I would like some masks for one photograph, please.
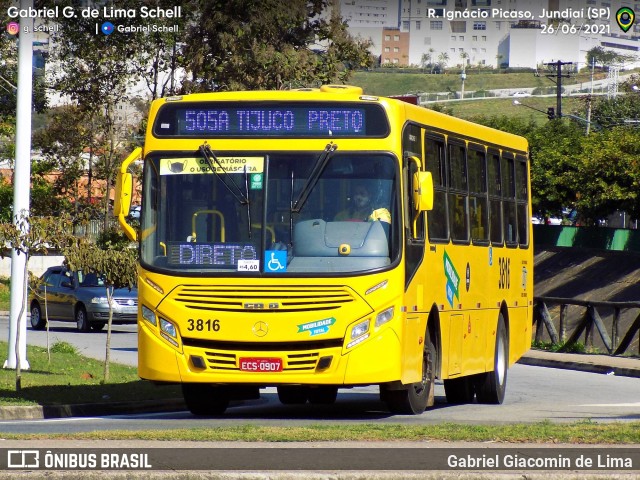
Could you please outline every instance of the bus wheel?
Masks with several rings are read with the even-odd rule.
[[[337,398],[338,388],[330,386],[320,386],[322,387],[310,388],[308,392],[308,398],[310,403],[315,404],[334,404]]]
[[[398,414],[420,414],[424,412],[426,408],[434,405],[434,390],[436,374],[437,356],[437,351],[434,344],[428,329],[426,330],[423,352],[422,373],[422,380],[409,386],[408,388],[399,390],[385,390],[381,392],[382,399],[386,404],[391,413]]]
[[[509,352],[509,342],[504,320],[502,313],[500,313],[497,328],[493,371],[481,374],[476,377],[476,391],[478,402],[488,404],[500,404],[503,402],[506,390]]]
[[[451,404],[459,404],[470,403],[473,401],[474,393],[474,386],[472,378],[467,376],[453,379],[444,380],[444,386],[447,402]]]
[[[305,386],[300,386],[284,385],[277,387],[277,391],[280,402],[287,405],[296,404],[303,404],[307,401],[309,393],[309,388]]]
[[[200,416],[210,416],[223,414],[227,408],[229,403],[229,397],[228,393],[224,387],[219,387],[208,384],[187,383],[183,383],[182,386],[183,397],[188,408],[192,414]]]

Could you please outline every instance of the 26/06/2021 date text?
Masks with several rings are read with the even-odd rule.
[[[547,24],[549,25],[542,25],[541,34],[546,35],[558,35],[595,34],[610,34],[610,25],[604,24],[573,24],[563,23],[559,25]]]

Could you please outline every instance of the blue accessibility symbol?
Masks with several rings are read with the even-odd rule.
[[[281,273],[286,272],[287,262],[287,250],[266,250],[265,253],[264,263],[266,272],[275,273]]]

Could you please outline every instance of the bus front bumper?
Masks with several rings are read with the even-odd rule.
[[[167,382],[229,384],[247,384],[264,386],[285,384],[338,385],[346,386],[376,384],[394,381],[401,379],[401,352],[399,338],[391,328],[387,328],[349,349],[342,347],[297,351],[245,351],[183,346],[181,351],[170,345],[144,322],[140,322],[138,337],[139,376],[147,380]],[[249,371],[258,368],[262,371]]]

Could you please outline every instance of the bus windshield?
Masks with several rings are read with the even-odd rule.
[[[141,264],[153,270],[216,275],[281,275],[354,273],[385,268],[398,259],[400,252],[399,193],[397,160],[389,154],[332,151],[328,159],[322,157],[327,152],[221,152],[212,148],[215,159],[203,157],[202,152],[154,153],[145,160],[144,205],[141,221]],[[304,190],[305,201],[296,203]]]

